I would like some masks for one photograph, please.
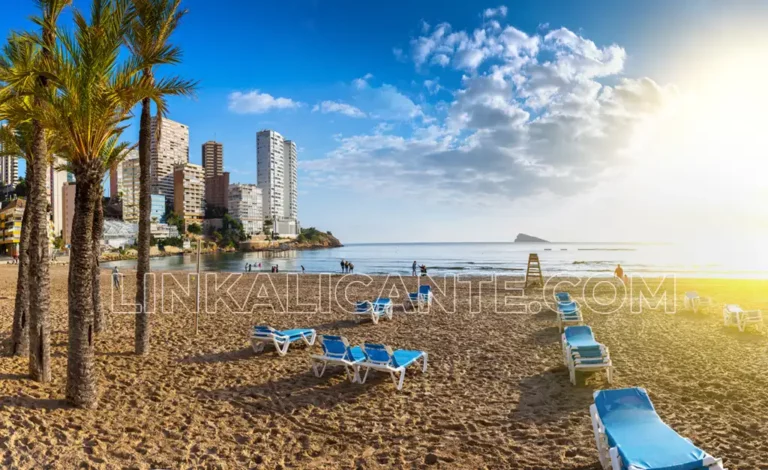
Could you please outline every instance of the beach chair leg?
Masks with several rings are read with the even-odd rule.
[[[406,369],[402,369],[397,375],[395,372],[390,372],[391,377],[393,380],[393,382],[398,390],[402,390],[406,373]]]
[[[287,354],[289,346],[290,346],[290,341],[288,340],[284,341],[281,345],[275,338],[274,343],[274,345],[276,350],[280,356],[284,356]]]
[[[611,460],[612,470],[622,470],[621,459],[621,458],[616,447],[612,447],[611,449],[610,447],[609,453]]]
[[[609,384],[612,384],[613,378],[613,368],[612,366],[607,368],[607,380]]]
[[[428,353],[425,352],[422,357],[422,363],[423,361],[422,369],[422,373],[426,373],[428,365]]]
[[[302,333],[302,337],[305,343],[309,346],[313,346],[315,343],[316,337],[317,335],[315,331],[313,331],[309,334],[309,338],[308,338],[303,334]]]
[[[569,372],[570,380],[573,385],[576,385],[576,371],[574,366],[573,365],[569,365]]]
[[[313,362],[312,367],[314,373],[316,377],[322,377],[326,369],[327,365],[327,361],[322,361],[322,367],[320,370],[319,367],[321,363],[320,361],[317,361]]]
[[[359,369],[357,374],[358,376],[358,382],[361,383],[361,384],[366,382],[368,375],[370,371],[370,368],[366,368],[365,372],[361,378],[359,374]]]
[[[378,315],[374,312],[373,314],[372,312],[371,318],[374,325],[378,324],[379,319]]]
[[[603,437],[597,413],[596,407],[594,404],[590,406],[590,416],[592,424],[594,436],[598,453],[598,457],[602,468],[607,468],[608,463],[607,454],[606,443]]]
[[[353,365],[352,370],[350,370],[350,366],[346,365],[344,365],[346,377],[353,383],[357,382],[358,377],[357,370]]]

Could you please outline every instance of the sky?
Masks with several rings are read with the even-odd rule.
[[[299,215],[302,226],[329,230],[345,242],[512,241],[519,231],[556,241],[677,241],[697,237],[728,238],[736,232],[758,238],[768,235],[768,187],[764,181],[768,164],[763,111],[768,103],[768,32],[768,1],[700,1],[587,2],[553,1],[474,2],[446,0],[368,2],[332,1],[255,2],[248,0],[185,0],[189,12],[172,40],[184,50],[183,63],[160,71],[200,81],[196,99],[171,99],[169,118],[190,126],[190,161],[200,163],[200,144],[213,139],[224,143],[224,163],[232,182],[256,183],[256,132],[271,128],[297,143],[299,162]],[[0,33],[30,28],[29,16],[35,13],[33,0],[1,0]],[[74,0],[74,7],[88,10],[89,0]],[[71,16],[65,13],[60,25],[71,26]],[[125,135],[137,140],[136,124]]]

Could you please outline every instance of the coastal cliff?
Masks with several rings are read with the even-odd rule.
[[[529,243],[534,242],[545,243],[549,243],[548,241],[540,238],[528,235],[523,233],[519,233],[514,241],[516,243]]]

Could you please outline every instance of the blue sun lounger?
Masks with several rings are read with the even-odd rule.
[[[365,382],[371,369],[385,372],[389,372],[394,384],[398,390],[402,390],[407,367],[421,360],[422,364],[422,373],[426,372],[428,364],[428,355],[425,351],[411,350],[393,350],[388,346],[380,344],[365,343],[362,348],[366,356],[366,360],[358,364],[358,370],[365,367],[365,373],[362,377],[358,376],[360,384]]]
[[[260,325],[253,327],[251,338],[251,343],[254,353],[262,352],[267,344],[273,344],[280,357],[286,354],[291,343],[301,340],[309,346],[314,344],[316,337],[316,331],[313,329],[295,329],[279,331],[269,326]]]
[[[378,298],[372,302],[366,301],[358,302],[354,311],[353,314],[356,319],[363,317],[370,317],[373,323],[377,324],[380,318],[384,318],[391,320],[393,316],[393,304],[390,298]]]
[[[558,302],[557,309],[559,331],[562,332],[565,327],[571,325],[579,325],[583,324],[583,319],[579,305],[574,300],[569,302]]]
[[[358,381],[358,371],[357,364],[364,361],[366,357],[360,346],[350,347],[348,340],[344,337],[340,336],[326,335],[319,336],[323,351],[323,355],[312,355],[312,370],[317,377],[321,377],[324,373],[328,365],[339,365],[344,367],[348,378],[353,382]]]
[[[661,420],[654,408],[645,390],[641,388],[629,388],[625,389],[603,390],[594,392],[594,404],[589,408],[601,465],[605,469],[618,470],[725,470],[720,459],[716,459],[697,447],[677,433]]]
[[[555,293],[555,298],[558,303],[568,303],[572,302],[572,298],[568,292],[559,292]]]
[[[408,293],[408,299],[411,305],[419,308],[431,305],[433,296],[432,291],[430,285],[424,284],[426,285],[420,285],[418,291],[413,293]]]
[[[592,330],[589,326],[569,326],[564,329],[562,337],[562,345],[565,365],[568,367],[571,382],[576,385],[576,374],[579,372],[593,372],[602,370],[606,371],[608,383],[612,383],[613,367],[608,348],[595,340]]]

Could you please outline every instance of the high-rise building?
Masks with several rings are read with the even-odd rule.
[[[229,182],[230,172],[224,172],[224,173],[211,177],[206,177],[205,182],[205,200],[207,208],[216,208],[220,210],[228,210],[228,198]]]
[[[0,253],[12,256],[19,255],[20,235],[23,216],[26,200],[22,198],[18,198],[13,200],[0,210]]]
[[[184,218],[186,227],[192,223],[202,224],[203,214],[203,198],[205,189],[204,170],[202,166],[189,163],[183,163],[175,165],[174,172],[174,212]]]
[[[165,196],[156,194],[150,194],[150,200],[151,204],[150,207],[150,222],[155,223],[162,222],[164,219],[166,209]]]
[[[297,195],[297,152],[295,142],[284,139],[279,133],[269,130],[262,130],[257,135],[257,182],[263,193],[263,201],[262,205],[264,218],[269,218],[276,222],[282,220],[295,222],[298,218]]]
[[[210,178],[223,174],[223,143],[213,141],[209,141],[202,144],[202,165],[205,170],[205,177]]]
[[[65,227],[65,222],[63,215],[62,186],[68,183],[66,171],[60,169],[66,164],[65,160],[59,157],[55,157],[54,162],[50,165],[47,177],[47,191],[52,214],[53,225],[55,236],[62,236],[62,231]]]
[[[283,217],[294,221],[298,219],[297,212],[297,152],[296,145],[293,141],[284,140],[284,176],[285,180],[284,189],[283,212]]]
[[[65,244],[69,245],[71,242],[71,234],[75,209],[75,204],[76,184],[67,182],[61,186],[62,213],[63,221],[63,226],[62,237]]]
[[[187,126],[163,117],[159,137],[157,132],[158,128],[158,117],[153,117],[151,121],[151,130],[152,136],[150,148],[151,152],[150,172],[151,190],[152,194],[162,194],[170,201],[174,201],[174,169],[177,164],[185,164],[189,162],[189,130]]]
[[[134,154],[126,159],[120,164],[121,170],[121,179],[118,191],[122,193],[122,205],[123,221],[135,223],[139,221],[140,172],[138,154]]]
[[[123,191],[122,187],[123,181],[123,171],[124,163],[131,160],[138,159],[138,150],[134,148],[133,150],[128,151],[123,161],[115,164],[110,168],[110,197],[114,198],[120,195]]]
[[[229,213],[232,217],[241,221],[246,234],[251,235],[259,233],[263,230],[262,193],[262,189],[256,185],[250,184],[233,184],[229,186]]]
[[[0,182],[3,185],[16,185],[18,182],[18,161],[16,157],[10,156],[2,156],[0,159]],[[2,145],[0,145],[0,150],[2,150]]]

